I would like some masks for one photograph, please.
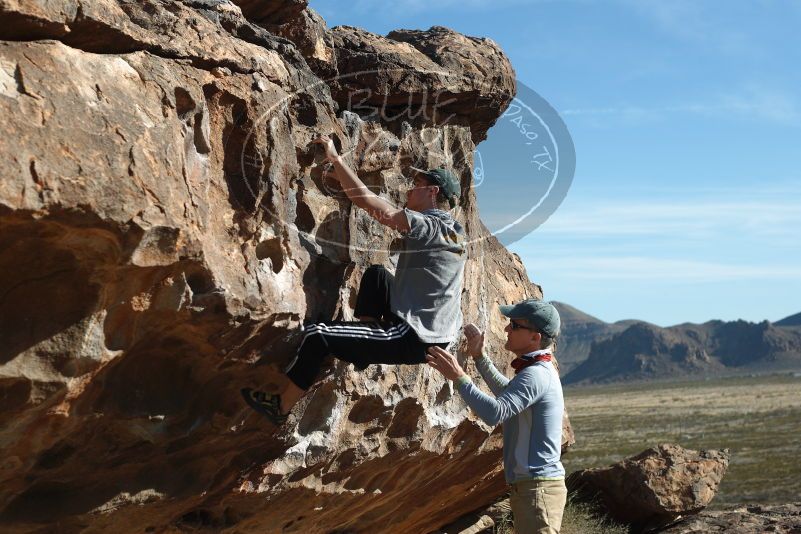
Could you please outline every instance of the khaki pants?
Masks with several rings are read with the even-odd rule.
[[[531,480],[516,483],[511,486],[511,493],[510,502],[514,517],[515,533],[520,534],[558,534],[561,528],[562,518],[567,496],[564,480],[546,481]]]

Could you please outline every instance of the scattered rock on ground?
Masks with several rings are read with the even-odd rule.
[[[498,501],[488,506],[472,512],[461,517],[452,523],[441,528],[432,534],[493,534],[505,525],[509,528],[511,517],[511,508],[508,497]]]
[[[801,534],[801,502],[781,505],[748,505],[720,511],[703,511],[696,515],[683,519],[658,532],[665,534],[697,534],[720,533],[755,534],[771,533],[784,534]]]
[[[635,531],[667,523],[682,515],[698,513],[709,504],[716,493],[728,465],[728,450],[693,451],[671,444],[662,444],[608,467],[587,469],[572,473],[567,479],[568,490],[576,494],[579,500],[597,503],[603,512],[616,522],[632,525]]]

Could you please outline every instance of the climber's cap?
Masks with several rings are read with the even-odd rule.
[[[451,208],[455,207],[460,196],[460,185],[459,181],[453,173],[447,169],[443,167],[427,170],[414,167],[409,167],[414,171],[423,175],[434,185],[439,186],[447,199]]]
[[[512,319],[523,319],[536,328],[539,332],[543,333],[552,338],[558,337],[560,331],[561,323],[559,314],[555,307],[549,302],[537,299],[528,299],[513,305],[502,305],[499,307],[502,314]]]

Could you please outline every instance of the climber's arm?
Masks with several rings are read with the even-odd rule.
[[[403,209],[399,209],[374,193],[361,181],[354,171],[345,164],[341,156],[337,152],[332,140],[324,136],[314,141],[324,147],[326,160],[333,165],[334,173],[347,196],[354,204],[368,212],[368,214],[382,224],[405,233],[410,229],[408,219]]]
[[[340,155],[329,160],[333,164],[335,175],[349,198],[353,203],[368,212],[368,214],[380,223],[405,233],[410,229],[408,220],[403,210],[396,207],[384,199],[373,193],[343,161]]]

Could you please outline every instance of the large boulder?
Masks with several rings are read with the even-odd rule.
[[[240,7],[243,15],[248,19],[262,26],[281,24],[289,22],[301,16],[302,12],[307,8],[308,0],[232,0],[234,4]]]
[[[335,62],[335,50],[333,46],[333,40],[324,19],[311,8],[306,8],[296,16],[274,24],[264,26],[270,31],[293,42],[304,57],[312,70],[323,80],[333,80],[337,74]]]
[[[468,37],[443,27],[434,27],[426,31],[399,30],[382,37],[354,27],[340,26],[331,30],[331,39],[335,54],[335,77],[330,80],[332,95],[339,105],[355,111],[364,117],[378,119],[397,132],[402,131],[403,122],[419,127],[446,124],[456,124],[470,128],[472,141],[476,144],[486,138],[486,133],[512,100],[516,90],[515,73],[508,59],[492,40]]]
[[[201,528],[275,532],[424,532],[491,502],[503,491],[500,434],[477,420],[439,374],[424,366],[372,366],[362,373],[341,362],[333,362],[281,432],[245,407],[237,391],[246,384],[277,388],[284,379],[277,369],[291,358],[297,341],[291,334],[305,318],[351,318],[359,275],[372,263],[389,264],[397,237],[354,207],[315,163],[309,143],[318,131],[331,132],[366,183],[391,201],[400,204],[408,166],[451,165],[462,182],[464,202],[457,213],[470,239],[463,297],[463,315],[487,329],[490,351],[500,368],[510,374],[498,304],[540,294],[518,259],[506,251],[481,224],[471,183],[475,133],[465,121],[397,126],[381,119],[366,120],[337,102],[294,44],[247,20],[238,6],[226,1],[0,0],[0,109],[6,132],[0,141],[0,515],[4,531],[37,531],[52,523],[62,530],[133,532]]]
[[[693,451],[671,444],[662,444],[608,467],[580,470],[569,475],[566,482],[568,490],[576,494],[578,499],[598,504],[603,512],[617,522],[632,525],[634,532],[668,523],[682,515],[698,513],[710,503],[716,492],[728,466],[728,450]]]

